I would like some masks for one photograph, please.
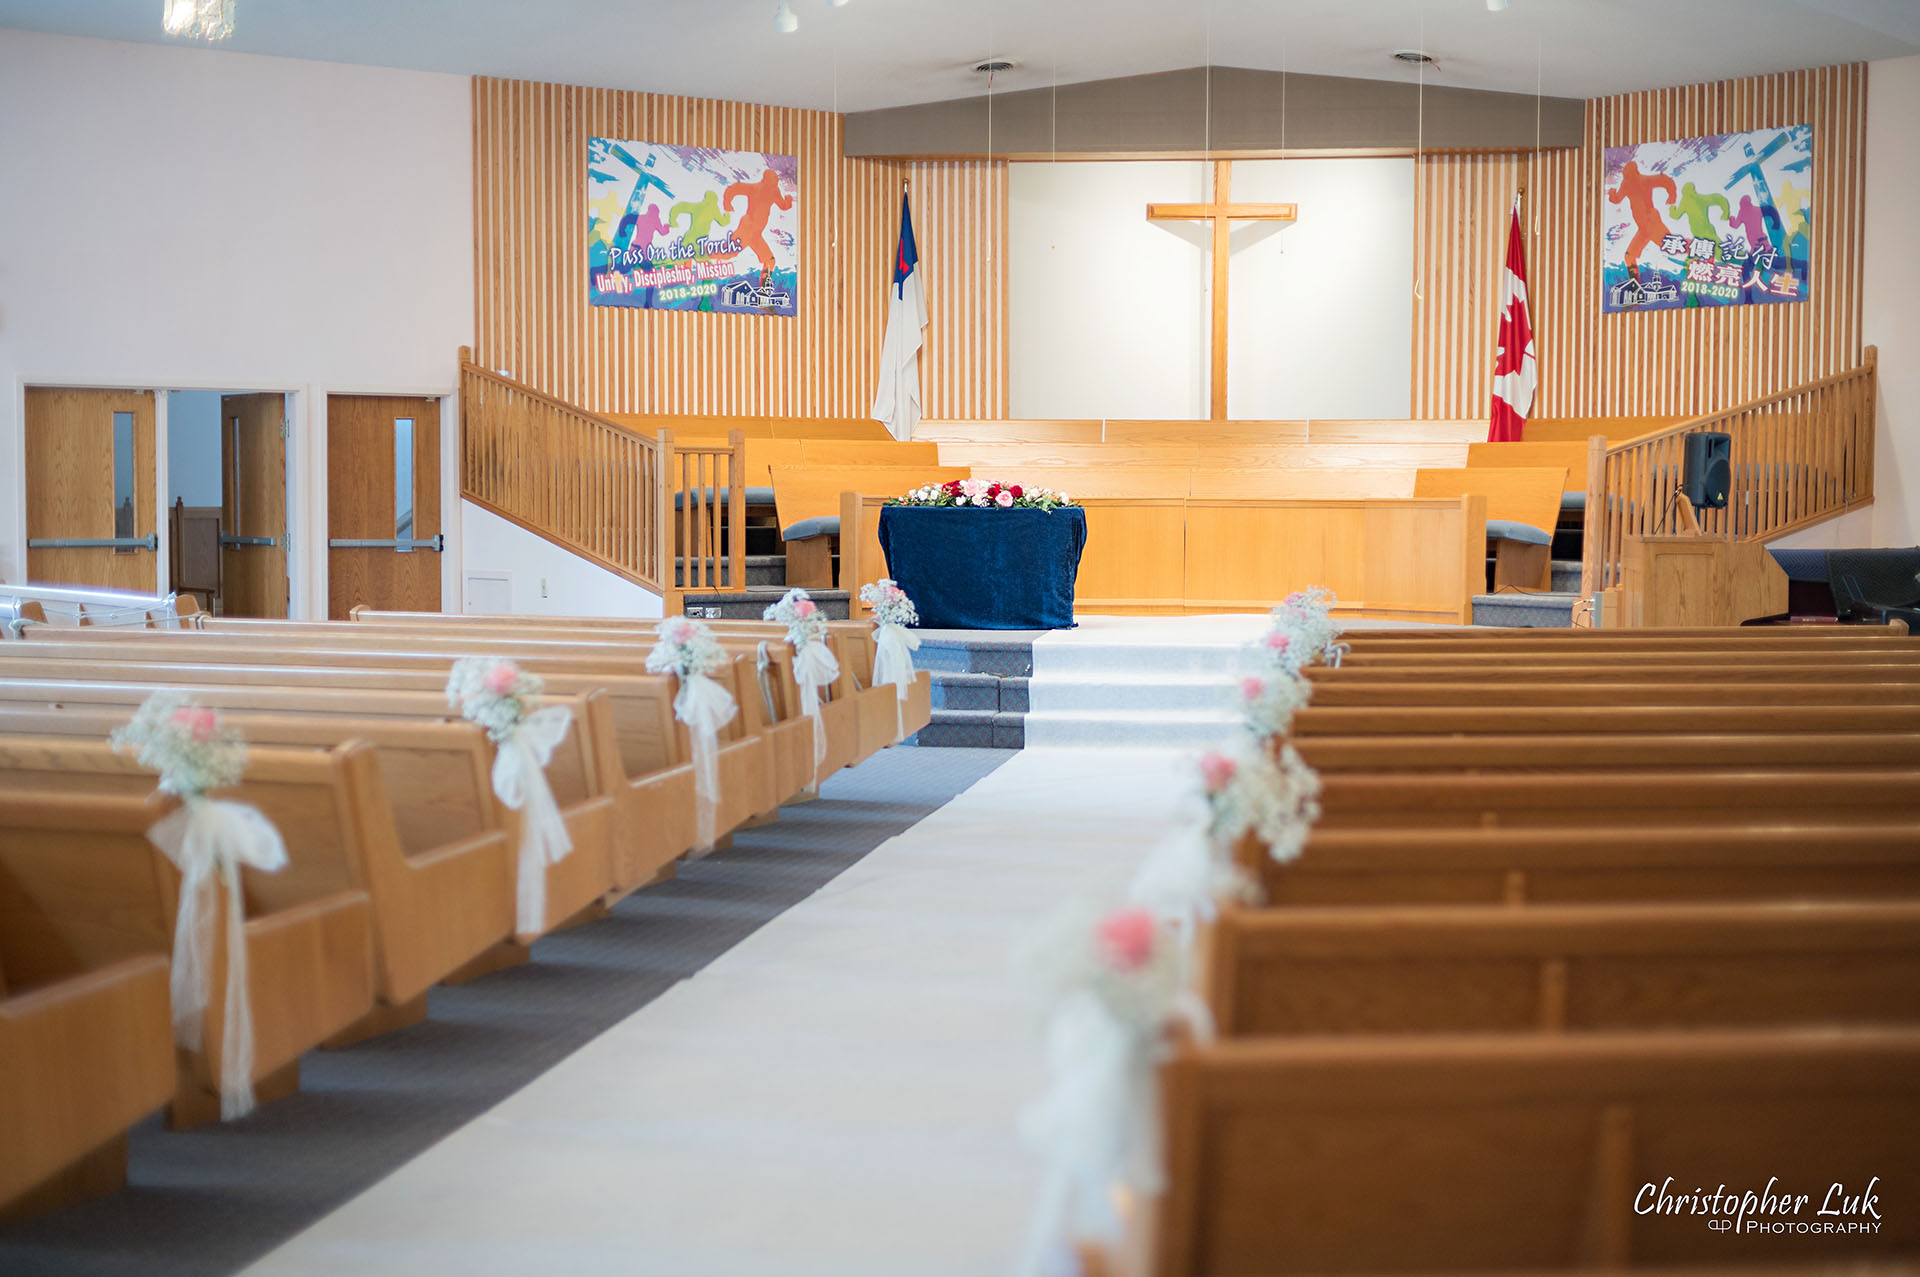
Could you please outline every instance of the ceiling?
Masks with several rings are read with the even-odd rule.
[[[1505,13],[1489,13],[1484,0],[852,0],[836,9],[825,0],[791,0],[801,28],[789,36],[773,31],[776,0],[237,0],[236,32],[221,49],[321,60],[519,78],[852,111],[971,96],[986,86],[967,66],[992,53],[1022,64],[996,78],[994,89],[1025,89],[1208,64],[1404,80],[1416,74],[1389,59],[1392,49],[1425,47],[1439,62],[1427,71],[1431,83],[1581,97],[1920,52],[1920,0],[1513,0]],[[0,27],[163,44],[160,0],[0,0]]]

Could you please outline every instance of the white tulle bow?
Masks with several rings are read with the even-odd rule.
[[[695,775],[698,852],[711,850],[715,837],[716,812],[720,796],[720,782],[718,764],[718,731],[737,714],[737,705],[729,692],[709,676],[695,673],[684,676],[674,702],[675,717],[689,728]]]
[[[544,769],[572,725],[572,716],[564,707],[552,706],[529,715],[507,731],[499,743],[492,771],[493,792],[506,807],[522,812],[516,890],[516,930],[522,934],[539,932],[545,929],[547,866],[563,859],[573,849],[571,840]]]
[[[1137,1198],[1157,1193],[1162,1186],[1156,1069],[1163,1052],[1160,1024],[1127,1024],[1099,997],[1083,990],[1068,996],[1048,1020],[1045,1051],[1053,1084],[1020,1114],[1021,1138],[1047,1157],[1047,1168],[1030,1230],[1015,1270],[1016,1277],[1043,1277],[1072,1269],[1065,1258],[1074,1238],[1118,1239],[1122,1223],[1115,1205],[1115,1187],[1126,1188]],[[1211,1018],[1193,994],[1181,994],[1173,1009],[1174,1018],[1188,1021],[1197,1037],[1211,1037]]]
[[[912,653],[921,645],[920,637],[902,626],[882,623],[875,627],[876,650],[873,669],[873,681],[876,686],[893,685],[897,688],[896,715],[898,734],[904,736],[904,706],[915,678]]]
[[[794,675],[799,689],[802,712],[813,719],[816,776],[827,755],[827,736],[821,706],[820,690],[836,681],[840,675],[840,664],[825,643],[814,641],[803,645],[795,652]]]
[[[170,981],[175,1041],[186,1048],[201,1048],[205,1010],[212,997],[215,878],[226,892],[226,972],[221,1056],[218,1075],[222,1119],[231,1120],[253,1110],[254,1037],[248,979],[244,897],[240,879],[240,866],[276,873],[287,864],[287,852],[279,831],[255,806],[193,796],[149,830],[148,839],[178,868],[182,876],[174,939]]]

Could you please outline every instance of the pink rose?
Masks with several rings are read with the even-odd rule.
[[[661,635],[668,643],[678,645],[689,641],[692,630],[691,623],[682,617],[675,617],[666,622],[661,629]]]
[[[1011,492],[1003,489],[999,493],[994,499],[995,503],[1002,508],[1007,508],[1012,506],[1014,502],[1014,497]]]
[[[798,618],[805,619],[814,615],[818,607],[809,599],[804,598],[795,601],[795,613]]]
[[[1276,631],[1269,633],[1266,637],[1266,645],[1275,652],[1285,652],[1290,645],[1290,637],[1283,633]]]
[[[1199,764],[1205,790],[1210,795],[1221,793],[1231,784],[1237,773],[1237,765],[1234,760],[1216,751],[1209,751],[1201,759]]]
[[[483,677],[483,686],[494,695],[504,697],[512,693],[519,676],[517,668],[510,662],[503,661],[492,666]]]
[[[1102,920],[1096,932],[1102,955],[1110,967],[1121,973],[1133,972],[1146,965],[1153,955],[1157,937],[1157,924],[1151,912],[1136,907],[1115,911]]]
[[[1249,702],[1256,702],[1263,696],[1266,689],[1265,681],[1257,676],[1248,676],[1242,680],[1241,689],[1244,699]]]
[[[217,729],[217,717],[213,710],[199,707],[185,707],[173,712],[169,722],[185,731],[195,742],[205,742],[212,739]]]
[[[1284,604],[1290,607],[1297,606],[1304,601],[1305,596],[1303,591],[1294,591],[1287,595],[1283,601]]]

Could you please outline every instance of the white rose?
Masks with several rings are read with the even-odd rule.
[[[983,494],[971,497],[972,505],[979,507],[986,507],[989,503],[988,498]]]

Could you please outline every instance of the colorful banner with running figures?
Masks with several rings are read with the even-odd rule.
[[[1811,125],[1791,126],[1605,149],[1602,260],[1602,312],[1805,301],[1810,293],[1813,151]]]
[[[796,312],[798,287],[798,164],[795,156],[591,138],[588,157],[588,290],[591,305],[793,316]]]

